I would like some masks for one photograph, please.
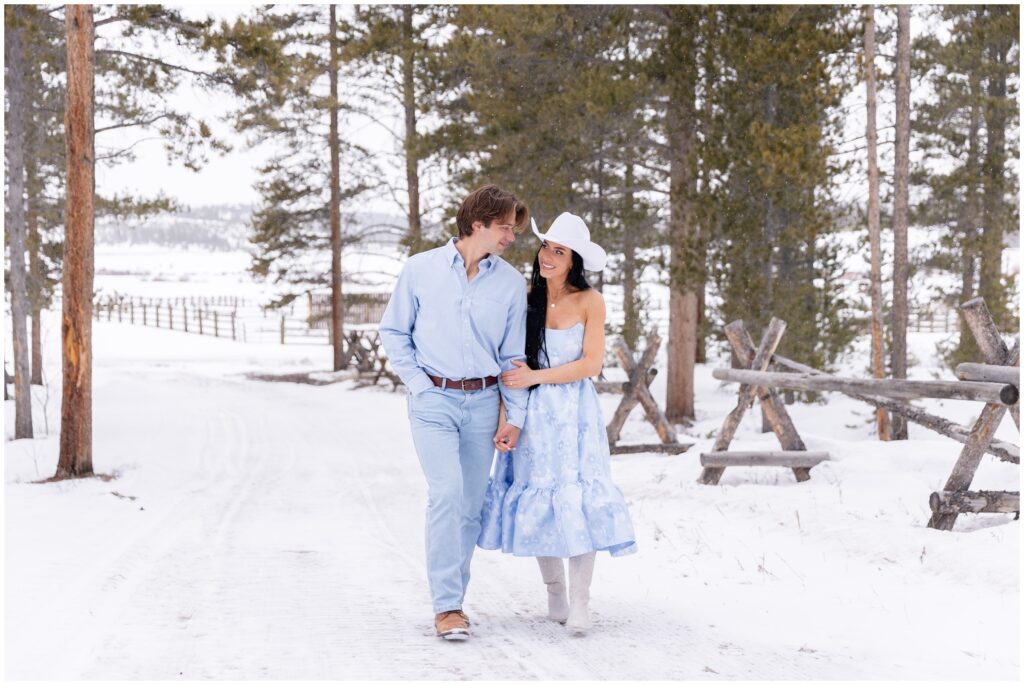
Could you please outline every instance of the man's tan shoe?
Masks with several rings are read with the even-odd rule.
[[[440,612],[435,617],[435,626],[437,635],[446,640],[465,640],[469,638],[469,626],[464,614],[459,610]]]
[[[469,617],[464,611],[460,610],[457,611],[466,622],[467,626],[471,626],[471,621]]]

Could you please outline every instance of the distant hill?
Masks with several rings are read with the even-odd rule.
[[[158,215],[144,219],[120,220],[108,217],[98,219],[95,228],[95,243],[102,245],[151,244],[167,246],[198,248],[214,251],[232,251],[247,248],[250,229],[250,219],[254,206],[250,204],[220,204],[194,207],[178,213]],[[361,213],[353,215],[344,215],[343,230],[349,235],[356,231],[363,233],[375,244],[397,242],[401,230],[389,227],[405,224],[403,218],[379,213]]]

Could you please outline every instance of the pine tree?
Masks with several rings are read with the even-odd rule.
[[[331,119],[349,112],[350,106],[341,95],[331,97],[331,80],[348,78],[343,61],[352,32],[350,21],[331,19],[331,9],[323,6],[296,6],[280,11],[272,7],[257,8],[251,16],[222,24],[209,34],[206,44],[222,65],[220,72],[234,77],[233,91],[242,104],[232,115],[235,129],[246,134],[251,145],[274,140],[280,149],[259,170],[261,179],[255,184],[262,200],[252,219],[252,242],[256,248],[251,268],[253,274],[284,286],[284,293],[270,305],[279,308],[318,287],[332,289],[331,329],[335,368],[342,361],[344,299],[341,295],[341,253],[359,237],[341,227],[341,207],[367,190],[381,173],[371,165],[368,150],[342,137]],[[337,230],[332,231],[332,212],[336,212]]]
[[[202,78],[206,84],[228,83],[210,74],[167,62],[159,57],[146,54],[141,45],[141,37],[155,30],[161,35],[172,35],[183,44],[198,45],[203,39],[204,24],[186,21],[176,12],[157,6],[117,6],[112,14],[96,19],[92,5],[65,5],[66,88],[64,124],[66,179],[64,257],[62,279],[62,332],[63,374],[59,460],[54,479],[92,475],[92,349],[91,322],[94,260],[93,225],[101,201],[95,190],[96,134],[130,127],[155,125],[163,136],[168,157],[194,169],[201,167],[208,149],[227,149],[223,143],[212,136],[209,126],[186,113],[155,105],[150,97],[174,87],[183,74]],[[166,199],[142,200],[113,197],[102,203],[112,212],[149,212],[170,206]],[[109,24],[119,24],[120,35],[96,47],[96,27]],[[112,152],[112,159],[131,158],[131,147]]]
[[[664,113],[664,132],[667,143],[665,154],[669,169],[669,223],[667,235],[670,252],[669,275],[670,294],[666,408],[666,416],[673,421],[693,420],[695,416],[694,368],[696,363],[698,328],[698,289],[703,282],[704,255],[700,251],[701,244],[695,205],[698,172],[696,142],[698,68],[697,51],[701,9],[694,7],[673,6],[665,8],[665,31],[659,59],[660,67],[658,77],[665,91]]]
[[[27,63],[24,81],[28,112],[24,143],[24,202],[27,231],[25,243],[28,254],[27,299],[32,321],[31,370],[33,384],[42,384],[41,311],[50,305],[61,278],[64,230],[64,190],[66,169],[63,112],[65,106],[66,28],[58,17],[63,8],[24,4],[18,8]],[[155,6],[139,7],[117,6],[94,22],[105,27],[95,63],[98,83],[94,107],[101,120],[96,129],[100,142],[122,138],[124,130],[155,124],[170,158],[197,169],[209,150],[226,150],[226,146],[210,134],[207,124],[182,112],[168,109],[160,96],[174,88],[188,69],[156,58],[140,47],[141,36],[154,33],[175,35],[179,42],[194,41],[201,33],[203,23],[185,21],[177,12]],[[98,188],[94,205],[95,216],[138,217],[179,209],[177,203],[161,195],[149,198],[122,194],[111,196]],[[134,159],[133,145],[102,149],[95,162],[108,167]]]
[[[909,149],[910,127],[910,6],[900,5],[897,10],[896,103],[893,224],[894,241],[893,292],[891,335],[891,370],[893,378],[904,380],[907,376],[907,344],[909,271],[908,238],[909,204]],[[896,440],[908,440],[908,428],[906,419],[898,414],[892,417],[891,437]]]
[[[849,9],[830,6],[724,7],[717,18],[721,75],[710,94],[716,106],[702,154],[710,168],[711,205],[716,227],[709,260],[722,302],[718,313],[724,321],[744,319],[755,336],[771,315],[788,321],[788,329],[779,351],[819,368],[827,366],[852,341],[854,330],[848,304],[841,296],[838,280],[842,267],[835,231],[833,190],[840,167],[832,154],[840,123],[835,113],[844,92],[852,85],[853,62],[846,58],[858,28]]]
[[[86,476],[93,472],[92,453],[92,346],[93,236],[95,172],[94,131],[94,32],[93,9],[92,5],[68,5],[65,11],[67,30],[67,92],[65,121],[67,161],[68,166],[65,253],[62,300],[63,382],[59,460],[55,478]]]
[[[5,92],[7,96],[6,138],[7,175],[8,179],[6,201],[9,211],[7,225],[10,244],[10,275],[15,392],[15,439],[33,438],[28,331],[28,295],[26,262],[25,163],[29,110],[29,97],[27,92],[29,68],[23,36],[25,31],[24,9],[18,6],[5,6]]]
[[[918,104],[912,126],[924,158],[912,174],[912,182],[925,190],[925,199],[914,208],[916,221],[946,229],[930,260],[931,265],[957,273],[960,287],[946,296],[951,307],[980,294],[980,270],[987,267],[985,299],[1002,330],[1013,330],[1019,325],[1007,298],[1014,284],[1000,273],[1002,235],[1019,229],[1015,200],[1020,188],[1015,166],[1006,162],[1018,154],[1013,136],[1006,140],[996,132],[1004,125],[1012,129],[1018,125],[1017,89],[1019,8],[947,5],[934,8],[927,17],[945,25],[948,40],[927,33],[914,39],[914,70],[922,72],[934,96]],[[963,328],[957,344],[945,358],[950,365],[982,358],[973,337]],[[985,214],[985,190],[991,188],[989,212]],[[998,145],[990,157],[988,146],[990,140]],[[985,242],[985,228],[989,225],[989,242]]]
[[[352,37],[345,45],[345,59],[353,66],[353,76],[362,82],[376,86],[359,89],[354,107],[363,115],[376,118],[375,111],[396,107],[402,113],[403,129],[396,137],[399,163],[405,182],[405,188],[388,188],[406,217],[402,240],[411,255],[436,244],[436,238],[426,236],[423,219],[429,212],[424,192],[424,174],[427,167],[433,167],[435,152],[427,144],[430,132],[436,127],[437,101],[445,96],[443,62],[438,57],[445,19],[451,10],[440,6],[408,5],[356,5],[352,25]],[[404,203],[396,199],[402,193],[405,198]]]
[[[885,378],[883,339],[882,293],[881,280],[881,237],[879,199],[879,180],[877,158],[876,80],[875,65],[875,51],[876,33],[874,13],[874,6],[869,4],[864,7],[864,37],[867,116],[866,128],[868,175],[868,205],[867,209],[870,250],[871,348],[871,365],[873,378]],[[889,422],[888,411],[879,407],[876,411],[877,432],[881,440],[889,440]]]
[[[450,161],[449,171],[455,184],[449,207],[452,215],[463,192],[485,180],[507,187],[526,200],[541,226],[565,210],[580,215],[589,223],[593,239],[609,246],[621,244],[622,209],[625,205],[625,155],[646,145],[627,132],[637,122],[637,84],[623,68],[622,54],[630,36],[625,30],[631,10],[607,6],[461,6],[452,15],[453,36],[445,46],[443,58],[450,79],[445,86],[458,95],[441,104],[443,124],[430,138]],[[528,240],[519,242],[505,256],[520,265],[530,263],[537,245]]]

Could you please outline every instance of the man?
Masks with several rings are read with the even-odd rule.
[[[382,342],[391,364],[408,389],[408,410],[413,440],[428,486],[426,533],[427,568],[437,635],[450,641],[469,638],[469,619],[461,609],[470,575],[470,563],[480,529],[481,510],[496,444],[503,450],[514,448],[525,418],[527,390],[506,388],[497,378],[525,356],[526,289],[524,276],[499,257],[527,225],[528,208],[513,195],[491,184],[474,190],[462,203],[456,218],[459,235],[443,246],[408,258],[379,326]],[[499,426],[499,388],[506,415]]]

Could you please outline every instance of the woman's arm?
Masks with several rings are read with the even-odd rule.
[[[536,384],[557,384],[568,383],[598,375],[603,368],[605,339],[604,328],[606,315],[604,299],[598,291],[590,289],[584,303],[585,329],[583,344],[583,356],[578,360],[552,368],[535,370],[529,368],[524,364],[517,363],[517,369],[502,374],[502,381],[511,387],[529,387]]]

